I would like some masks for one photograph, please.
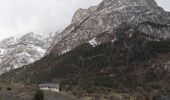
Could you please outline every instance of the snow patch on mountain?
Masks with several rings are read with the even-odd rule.
[[[89,43],[94,47],[100,44],[100,43],[97,42],[96,38],[94,38],[90,40]]]
[[[70,51],[72,49],[68,48],[64,50],[63,50],[61,54],[64,54]]]
[[[150,40],[150,37],[154,37],[153,41],[154,40],[158,40],[162,39],[163,40],[170,39],[170,13],[165,11],[160,7],[159,7],[155,1],[156,0],[103,0],[98,6],[94,6],[89,8],[90,9],[81,9],[77,10],[73,17],[72,22],[66,29],[61,32],[60,39],[56,38],[53,43],[48,50],[48,53],[53,53],[60,54],[64,51],[69,47],[71,50],[79,46],[84,43],[88,43],[88,42],[93,45],[91,46],[96,46],[98,42],[102,43],[107,42],[112,42],[116,41],[115,38],[117,38],[118,40],[119,35],[116,35],[118,30],[122,28],[124,25],[128,26],[128,30],[125,33],[129,34],[129,38],[132,38],[133,36],[132,32],[129,32],[131,29],[147,35],[147,39]]]
[[[53,33],[48,34],[42,33],[35,33],[31,32],[31,33],[26,34],[20,37],[11,37],[7,39],[2,40],[0,43],[0,74],[23,66],[26,65],[30,64],[38,60],[43,57],[47,50],[51,44],[54,38],[55,34]]]

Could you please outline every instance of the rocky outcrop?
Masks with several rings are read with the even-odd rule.
[[[95,39],[97,43],[107,42],[105,40],[114,42],[117,38],[115,31],[115,30],[119,29],[122,25],[122,24],[126,24],[131,27],[125,32],[131,36],[134,30],[137,30],[144,34],[155,38],[152,40],[169,39],[170,37],[170,17],[169,13],[165,11],[157,5],[155,1],[153,0],[104,0],[104,1],[100,3],[97,7],[86,9],[79,9],[74,16],[71,24],[60,34],[60,38],[53,42],[53,44],[47,52],[62,54],[82,44],[90,41]],[[100,35],[105,35],[107,38],[98,39],[97,37],[100,37]]]
[[[94,12],[97,10],[97,6],[92,6],[94,7],[90,7],[89,9],[83,9],[81,8],[77,10],[73,17],[72,22],[73,23],[78,24],[76,25],[80,24],[91,16],[93,13]]]

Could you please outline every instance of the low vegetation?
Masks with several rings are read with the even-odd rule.
[[[38,90],[35,91],[34,96],[34,100],[44,100],[44,95],[43,91],[38,89]]]
[[[12,90],[9,86],[6,90],[10,91],[11,90]]]
[[[125,34],[121,31],[118,31],[119,34],[118,41],[111,43],[103,43],[93,48],[90,44],[84,44],[65,54],[60,56],[56,54],[50,54],[38,61],[33,64],[12,71],[8,73],[3,74],[0,78],[1,82],[5,82],[9,83],[12,82],[17,83],[32,84],[36,84],[44,82],[54,82],[59,81],[61,85],[61,91],[66,91],[70,93],[79,97],[87,94],[106,93],[114,93],[112,92],[134,94],[140,91],[139,94],[146,94],[153,93],[153,91],[159,91],[159,93],[167,92],[170,83],[169,76],[170,78],[169,70],[165,67],[169,59],[170,61],[170,40],[165,41],[159,40],[161,41],[155,41],[157,40],[152,41],[152,36],[150,41],[146,40],[146,36],[141,33],[132,35],[133,38],[130,38]],[[156,93],[151,95],[157,95]]]

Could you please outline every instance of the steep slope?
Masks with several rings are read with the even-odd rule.
[[[132,35],[134,35],[130,33],[132,32],[137,29],[137,30],[155,38],[154,40],[165,39],[170,38],[170,14],[169,12],[165,12],[163,9],[158,6],[154,0],[105,0],[97,6],[96,7],[92,7],[88,9],[79,9],[75,14],[72,22],[70,26],[69,26],[61,33],[62,37],[60,40],[57,39],[50,48],[49,52],[57,53],[62,54],[62,52],[68,51],[82,44],[82,43],[86,43],[90,40],[96,38],[96,36],[101,34],[106,35],[108,35],[103,33],[107,33],[112,36],[107,38],[105,36],[101,39],[95,39],[100,43],[111,41],[115,41],[117,38],[114,31],[116,30],[124,24],[128,25],[129,26],[129,30],[127,30],[127,34],[129,34],[129,38]]]
[[[51,44],[53,40],[54,34],[41,34],[29,33],[19,38],[12,37],[4,40],[0,42],[0,73],[2,73],[16,68],[23,67],[21,66],[26,65],[32,63],[37,60],[38,60],[43,57],[46,51]]]
[[[170,41],[160,42],[148,42],[142,50],[138,50],[132,53],[129,49],[122,45],[124,41],[118,41],[113,43],[103,43],[95,47],[94,47],[89,44],[84,44],[63,55],[60,56],[52,54],[46,56],[33,64],[17,69],[1,75],[0,79],[2,83],[3,82],[12,83],[10,82],[17,83],[32,84],[44,82],[61,82],[61,89],[68,91],[73,91],[77,88],[76,92],[84,91],[89,93],[96,91],[100,92],[111,91],[121,91],[128,92],[136,91],[137,88],[140,87],[147,90],[149,87],[151,90],[156,90],[161,91],[162,88],[164,88],[164,91],[169,91],[170,79],[169,81],[170,73],[169,75],[170,69],[169,65],[170,57],[170,49],[169,44],[170,46]],[[165,48],[161,48],[163,44]]]

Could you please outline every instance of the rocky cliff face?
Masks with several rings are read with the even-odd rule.
[[[62,54],[69,51],[83,43],[85,43],[89,42],[96,45],[105,42],[113,42],[117,40],[117,36],[115,30],[120,29],[125,24],[130,28],[125,31],[129,38],[133,36],[136,30],[141,33],[145,34],[147,36],[148,40],[152,40],[157,41],[164,39],[169,39],[170,37],[170,13],[165,11],[157,5],[157,3],[153,0],[103,0],[105,1],[101,2],[98,6],[89,8],[90,9],[80,9],[76,12],[74,16],[71,24],[60,34],[60,38],[53,42],[53,44],[47,52]],[[152,39],[148,37],[153,37]],[[98,38],[102,36],[102,38]]]
[[[26,65],[32,63],[37,60],[38,60],[42,57],[43,57],[47,49],[51,44],[53,40],[54,34],[40,34],[30,33],[18,38],[12,37],[4,40],[0,42],[0,73],[2,73],[16,68],[23,67],[21,66]]]

